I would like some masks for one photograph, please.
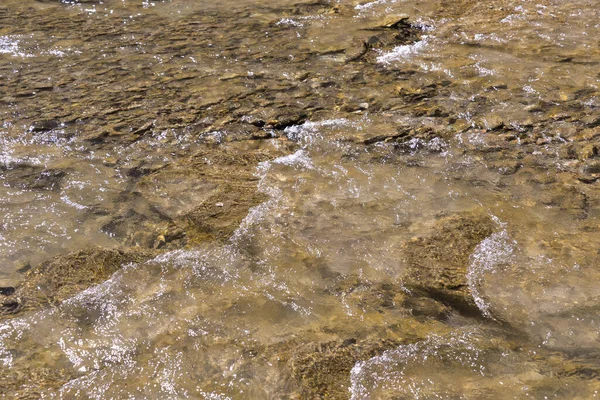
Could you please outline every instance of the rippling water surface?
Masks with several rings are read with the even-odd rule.
[[[270,398],[433,399],[596,398],[600,389],[600,139],[599,10],[595,1],[413,1],[409,0],[323,1],[70,1],[4,0],[0,6],[0,230],[0,393],[8,398],[149,398],[262,399]]]

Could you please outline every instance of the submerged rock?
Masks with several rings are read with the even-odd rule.
[[[133,262],[139,263],[145,261],[154,256],[155,252],[140,249],[124,250],[97,248],[90,248],[73,253],[57,257],[41,264],[27,273],[24,282],[11,291],[6,291],[5,296],[0,306],[0,320],[25,311],[38,310],[47,306],[55,305],[95,284],[103,282],[124,265]]]
[[[324,331],[331,333],[337,332],[334,339],[320,339],[322,332],[306,332],[306,336],[300,338],[278,343],[264,349],[264,356],[271,364],[278,364],[282,375],[279,384],[284,386],[283,392],[294,393],[301,399],[346,399],[350,398],[351,371],[357,364],[378,356],[399,346],[413,344],[424,340],[431,334],[448,334],[446,325],[433,321],[422,322],[413,317],[402,317],[392,326],[381,325],[377,330],[370,329],[365,338],[362,325],[355,323],[345,329],[340,326],[332,326]]]
[[[359,363],[352,370],[351,377],[352,385],[350,389],[352,399],[372,399],[455,398],[467,399],[523,397],[543,398],[553,396],[564,398],[577,398],[592,397],[597,387],[589,387],[584,383],[599,373],[596,368],[590,368],[588,363],[569,359],[556,354],[546,354],[538,349],[529,351],[516,345],[511,338],[496,328],[481,328],[465,327],[444,335],[432,335],[425,340],[413,344],[401,345],[380,355]],[[578,386],[584,384],[584,397],[579,397]]]
[[[0,165],[0,177],[6,186],[22,189],[34,190],[59,191],[61,187],[61,184],[67,174],[65,170],[59,169],[47,169],[42,166],[23,163],[18,164]]]
[[[422,296],[436,300],[466,315],[481,315],[470,291],[466,275],[469,264],[469,258],[476,246],[484,239],[493,233],[495,226],[491,218],[483,213],[468,212],[454,215],[440,219],[434,226],[434,231],[431,235],[415,238],[405,244],[404,253],[406,258],[407,268],[403,280],[404,285],[411,290],[416,298]],[[437,308],[434,308],[436,314],[440,312]]]
[[[350,373],[357,361],[368,359],[389,349],[397,347],[400,343],[390,340],[357,342],[353,337],[342,341],[337,341],[325,343],[311,343],[294,348],[290,362],[291,372],[299,386],[299,390],[302,398],[346,399],[349,397]]]

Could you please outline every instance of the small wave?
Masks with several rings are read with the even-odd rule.
[[[392,4],[397,2],[397,0],[377,0],[362,4],[359,4],[354,7],[356,10],[363,11],[373,8],[375,6],[379,5]]]
[[[23,52],[19,47],[19,40],[13,37],[7,36],[0,36],[0,54],[11,54],[9,55],[25,58],[33,57],[34,55]]]
[[[276,25],[285,25],[297,27],[302,27],[305,25],[301,23],[290,18],[284,18],[277,22]]]
[[[488,317],[493,318],[490,312],[490,305],[479,290],[484,278],[485,273],[496,273],[500,267],[514,261],[515,255],[516,242],[512,240],[505,229],[495,233],[482,241],[475,249],[471,257],[471,262],[466,275],[470,291],[476,304],[483,314]]]
[[[276,164],[281,164],[289,166],[299,167],[305,169],[313,169],[314,167],[312,161],[305,150],[300,150],[292,154],[277,158],[272,162]]]
[[[417,42],[413,44],[396,46],[394,49],[387,53],[383,53],[377,58],[377,62],[384,64],[389,64],[396,61],[401,61],[406,59],[421,52],[427,47],[428,43],[427,37],[424,37],[423,40]]]
[[[31,58],[37,56],[34,54],[23,51],[21,44],[20,46],[21,40],[16,36],[0,36],[0,54],[6,54],[10,55],[14,57],[27,58]],[[37,55],[47,55],[63,58],[68,54],[66,52],[55,48],[51,48],[53,49],[41,51],[37,50]],[[76,51],[74,53],[80,54],[82,52]]]
[[[449,365],[459,368],[465,368],[475,375],[486,376],[486,371],[484,365],[485,354],[480,349],[479,344],[481,333],[476,331],[460,331],[449,336],[433,335],[427,339],[416,343],[400,346],[395,349],[387,351],[368,360],[359,362],[352,368],[350,376],[351,385],[349,389],[351,394],[351,400],[357,400],[379,398],[382,392],[398,394],[418,399],[423,398],[440,398],[439,393],[440,387],[436,382],[436,378],[441,379],[447,372]],[[413,370],[425,367],[433,373],[428,377],[419,378]]]
[[[335,119],[319,121],[316,122],[308,121],[300,125],[291,126],[286,128],[284,132],[289,139],[295,141],[304,142],[305,144],[309,144],[324,138],[320,132],[319,128],[324,127],[340,127],[350,125],[350,120],[343,118],[338,119]]]

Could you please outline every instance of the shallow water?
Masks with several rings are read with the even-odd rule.
[[[0,393],[9,398],[272,398],[433,399],[595,398],[600,390],[599,204],[600,148],[598,9],[593,1],[339,1],[209,2],[188,0],[75,2],[7,0],[0,7],[0,115],[0,286],[8,290],[0,324],[0,364],[5,378]],[[59,260],[48,269],[48,260],[94,246],[136,252],[153,251],[147,262],[130,262],[101,280],[72,283]],[[76,257],[73,269],[89,267]]]

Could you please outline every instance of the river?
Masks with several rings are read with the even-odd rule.
[[[600,391],[600,152],[600,9],[594,0],[446,0],[305,1],[105,0],[101,1],[3,0],[0,7],[0,394],[6,398],[113,399],[591,399]]]

